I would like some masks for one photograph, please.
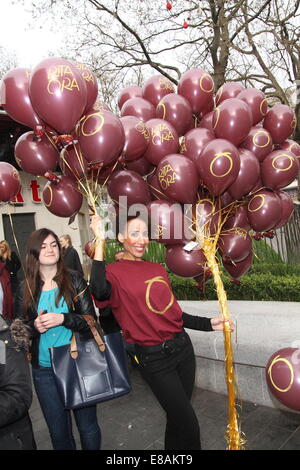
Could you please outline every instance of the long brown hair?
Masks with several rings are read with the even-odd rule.
[[[57,264],[57,271],[55,276],[53,279],[56,283],[58,287],[58,294],[56,300],[56,304],[57,306],[62,296],[70,307],[75,294],[75,290],[72,284],[69,269],[63,264],[61,248],[58,237],[54,232],[46,228],[42,228],[33,232],[29,238],[27,244],[27,249],[25,265],[24,298],[24,313],[26,318],[28,315],[28,310],[33,306],[37,310],[37,300],[43,284],[40,274],[39,267],[40,269],[39,257],[42,245],[44,241],[49,235],[53,236],[57,244],[59,251],[59,258]]]

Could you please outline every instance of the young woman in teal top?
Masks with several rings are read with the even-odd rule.
[[[79,273],[68,269],[62,261],[61,249],[57,235],[49,229],[41,229],[32,233],[28,241],[26,261],[26,280],[17,292],[15,306],[15,314],[26,319],[32,328],[31,360],[32,364],[33,381],[39,402],[48,426],[54,450],[74,450],[76,447],[72,431],[71,411],[65,409],[57,391],[50,360],[49,348],[70,343],[73,331],[79,332],[82,340],[89,339],[91,335],[89,328],[82,315],[91,315],[96,318],[93,302],[87,284]],[[74,416],[79,431],[82,449],[99,450],[101,446],[101,434],[97,420],[96,405],[74,410]]]

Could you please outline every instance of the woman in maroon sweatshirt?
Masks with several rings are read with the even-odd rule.
[[[143,260],[142,257],[149,243],[147,222],[140,217],[128,219],[125,226],[118,235],[118,240],[122,244],[124,253],[123,259],[105,266],[103,259],[103,230],[101,218],[93,215],[91,223],[91,228],[97,238],[95,254],[91,272],[90,287],[95,300],[102,300],[110,296],[110,302],[113,313],[122,330],[124,338],[134,352],[141,373],[166,413],[167,419],[165,438],[165,450],[201,450],[198,420],[190,402],[195,378],[195,356],[191,341],[183,327],[204,331],[223,330],[224,320],[220,318],[197,317],[183,312],[173,294],[166,271],[160,264]]]

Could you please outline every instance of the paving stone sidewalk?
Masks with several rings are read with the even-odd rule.
[[[131,393],[121,398],[98,405],[98,419],[102,433],[102,450],[162,450],[165,421],[164,414],[155,398],[147,386],[140,377],[139,372],[130,365],[130,371],[133,389]],[[240,413],[242,428],[247,441],[246,450],[300,450],[300,414],[262,406],[243,401]],[[192,402],[200,422],[202,446],[204,450],[226,450],[225,434],[227,423],[227,396],[197,388],[194,392]],[[52,448],[48,431],[35,394],[30,412],[38,450],[51,450]],[[80,449],[79,436],[74,423],[74,433],[78,449]]]

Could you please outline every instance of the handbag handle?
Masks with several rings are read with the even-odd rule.
[[[94,317],[90,315],[82,315],[81,317],[86,321],[101,352],[104,352],[106,347],[104,342],[96,327],[96,321]],[[73,333],[72,339],[71,341],[70,354],[73,359],[77,359],[78,355],[78,352],[76,338],[75,333]]]

